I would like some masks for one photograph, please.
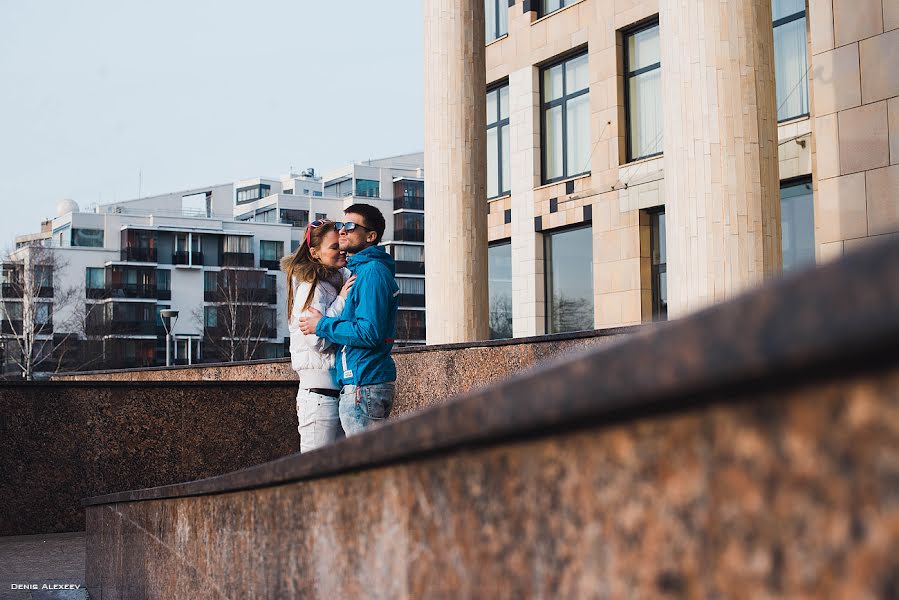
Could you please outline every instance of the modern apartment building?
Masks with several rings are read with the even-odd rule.
[[[310,219],[341,220],[345,206],[363,201],[381,205],[388,225],[383,244],[397,257],[399,269],[406,271],[398,280],[421,281],[420,288],[401,283],[403,324],[397,343],[420,343],[424,341],[423,320],[423,275],[421,223],[407,225],[405,214],[420,214],[423,208],[420,154],[349,165],[333,178],[351,182],[351,195],[325,195],[325,181],[310,171],[277,179],[258,178],[99,206],[84,211],[72,200],[60,202],[57,216],[42,223],[40,233],[17,237],[17,250],[3,268],[0,304],[3,320],[0,344],[4,373],[14,376],[17,366],[11,354],[20,350],[24,321],[31,322],[43,352],[54,352],[36,367],[37,374],[63,369],[125,368],[165,364],[165,337],[159,311],[170,308],[180,311],[174,329],[173,361],[177,364],[283,357],[289,352],[284,274],[279,271],[280,258],[300,245]],[[36,271],[28,263],[44,263]],[[384,183],[383,191],[369,181]]]
[[[486,82],[486,194],[479,199],[488,205],[490,328],[492,337],[523,336],[635,324],[682,314],[726,298],[779,273],[826,261],[873,239],[899,231],[899,35],[899,4],[896,0],[844,1],[744,0],[712,4],[661,0],[564,0],[484,1],[485,20],[479,21],[480,0],[466,0],[457,21],[438,18],[437,3],[426,3],[427,110],[459,110],[431,128],[425,145],[449,174],[466,159],[440,150],[459,146],[475,157],[478,146],[464,125],[479,119],[480,107],[465,94]],[[436,221],[447,220],[480,200],[462,193],[459,206],[430,213]],[[484,55],[468,45],[465,28],[486,28]],[[429,195],[448,189],[428,157]],[[483,76],[475,71],[481,59],[487,70]],[[426,112],[426,122],[436,121],[437,115]]]

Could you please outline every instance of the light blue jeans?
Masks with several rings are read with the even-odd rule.
[[[338,439],[344,437],[338,414],[338,398],[323,395],[312,392],[307,389],[300,388],[297,395],[296,402],[298,421],[298,430],[300,437],[300,452],[306,452],[334,442]]]
[[[340,421],[347,436],[357,434],[371,425],[385,421],[389,416],[393,405],[395,393],[395,383],[384,383],[359,386],[351,385],[345,385],[341,391],[339,406]]]

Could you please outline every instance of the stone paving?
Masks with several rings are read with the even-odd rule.
[[[85,532],[67,533],[24,536],[0,537],[0,600],[83,600],[88,598],[85,588]],[[49,586],[80,585],[80,590],[63,590],[39,589],[45,584]],[[38,589],[12,589],[13,585],[23,585],[38,586]]]

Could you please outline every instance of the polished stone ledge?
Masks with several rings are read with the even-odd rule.
[[[404,417],[310,454],[288,457],[232,473],[199,481],[109,494],[84,500],[85,506],[222,493],[272,486],[416,459],[464,447],[479,447],[566,430],[684,410],[709,402],[744,401],[766,390],[791,388],[812,381],[821,382],[897,363],[899,348],[899,242],[888,241],[849,255],[836,262],[788,277],[682,319],[644,329],[606,346],[553,365],[546,365],[485,388],[475,390],[423,412]]]

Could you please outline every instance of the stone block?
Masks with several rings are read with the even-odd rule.
[[[899,164],[899,97],[888,100],[888,120],[889,134],[890,156],[890,164]]]
[[[865,39],[883,32],[883,24],[881,0],[833,0],[834,34],[834,42],[837,47]]]
[[[839,136],[840,174],[846,174],[885,166],[889,165],[889,146],[886,102],[878,102],[839,112]]]
[[[892,97],[899,96],[899,50],[899,29],[859,42],[860,74],[861,78],[862,102],[868,103],[886,99]]]
[[[817,211],[816,238],[821,245],[830,242],[867,236],[866,198],[865,191],[865,173],[857,173],[819,181],[819,191],[817,201]]]
[[[840,176],[840,147],[838,133],[838,121],[837,112],[824,116],[815,118],[816,160],[819,178],[823,179]]]
[[[833,49],[834,43],[833,0],[809,0],[809,25],[811,33],[811,37],[810,41],[812,54],[818,54]]]
[[[859,65],[859,56],[857,43],[845,46],[813,56],[814,102],[813,114],[821,116],[861,105],[861,95]]]
[[[866,187],[868,230],[868,235],[875,235],[899,231],[899,164],[884,168],[868,171],[866,175]]]

